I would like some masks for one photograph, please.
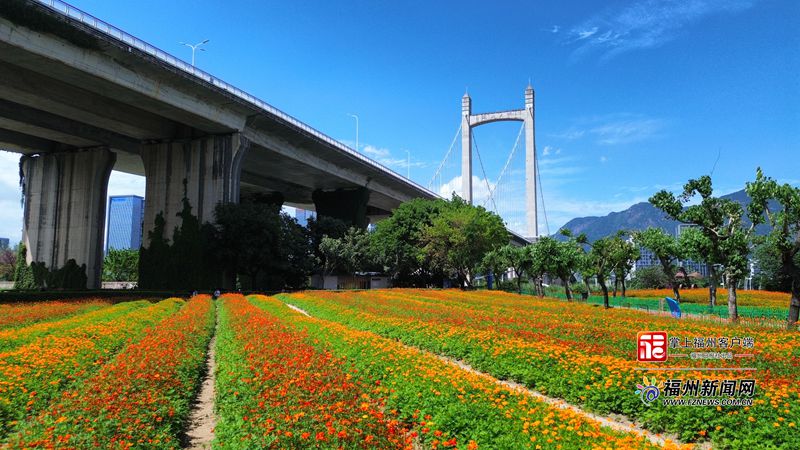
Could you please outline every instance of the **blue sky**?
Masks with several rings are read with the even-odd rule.
[[[333,137],[354,145],[355,122],[348,112],[360,116],[360,150],[426,187],[459,126],[461,97],[468,89],[475,113],[523,107],[523,91],[530,79],[536,91],[536,124],[542,188],[550,233],[572,218],[622,210],[663,188],[677,191],[687,179],[711,172],[719,194],[741,189],[760,165],[768,176],[796,184],[800,175],[800,1],[752,0],[496,2],[362,1],[351,2],[201,1],[130,1],[72,0],[72,4],[188,61],[191,51],[178,43],[211,40],[197,56],[197,66],[251,93]],[[489,181],[495,181],[515,141],[519,124],[502,122],[474,130]],[[16,175],[15,155],[0,154],[4,176],[0,233],[18,239]],[[142,180],[114,174],[110,193],[144,193]],[[518,174],[522,158],[516,157],[511,164]],[[482,178],[476,158],[474,175]]]

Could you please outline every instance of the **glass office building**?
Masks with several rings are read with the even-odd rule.
[[[107,226],[106,247],[104,252],[108,253],[109,249],[139,249],[142,242],[142,229],[144,210],[144,198],[137,196],[132,195],[128,196],[109,196]]]

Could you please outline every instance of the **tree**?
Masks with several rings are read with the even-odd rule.
[[[326,257],[323,253],[320,248],[323,238],[327,237],[334,239],[340,238],[346,234],[350,226],[342,220],[327,216],[319,216],[308,220],[308,233],[314,258],[318,263],[319,268],[324,272],[326,263]]]
[[[755,262],[757,269],[752,283],[760,289],[791,293],[792,277],[788,274],[784,272],[782,258],[780,250],[776,245],[776,241],[768,236],[759,236],[754,242],[753,258]],[[800,266],[800,252],[795,257],[795,264]]]
[[[13,281],[16,265],[17,257],[14,251],[8,248],[0,249],[0,280],[5,281]]]
[[[633,235],[634,242],[642,249],[649,249],[659,261],[662,273],[665,277],[670,288],[672,289],[676,299],[680,300],[680,294],[678,286],[675,280],[676,270],[675,261],[683,256],[682,250],[677,240],[670,235],[666,233],[660,228],[649,228],[643,231],[634,232]]]
[[[542,237],[532,244],[538,248],[537,260],[543,267],[543,271],[551,276],[560,280],[564,286],[566,298],[570,301],[572,300],[572,293],[570,289],[570,280],[578,266],[581,254],[581,250],[578,244],[573,240],[560,242],[550,237]]]
[[[622,290],[622,297],[626,297],[626,287],[625,280],[632,269],[636,261],[640,258],[640,254],[639,250],[634,243],[624,239],[621,233],[613,237],[612,244],[612,252],[611,256],[613,266],[612,271],[614,274],[614,297],[616,297],[617,287],[621,282]]]
[[[110,248],[103,261],[103,270],[102,281],[138,281],[139,249],[118,249]]]
[[[364,272],[369,270],[375,268],[374,258],[372,254],[372,248],[370,244],[370,234],[365,230],[353,227],[351,227],[342,238],[337,239],[324,236],[320,245],[320,251],[325,258],[324,266],[324,273],[329,274],[339,272],[346,274],[351,275],[357,272]]]
[[[540,297],[544,297],[543,280],[547,272],[547,262],[550,257],[547,246],[538,245],[541,240],[546,238],[541,238],[541,239],[525,247],[526,257],[528,263],[527,272],[529,276],[533,281],[537,295]]]
[[[663,211],[672,219],[697,226],[699,232],[695,233],[690,232],[688,237],[683,240],[692,256],[703,256],[709,265],[711,282],[709,286],[709,300],[712,307],[716,304],[716,289],[717,263],[722,267],[728,289],[728,311],[731,322],[738,322],[736,290],[738,282],[746,275],[748,267],[749,239],[754,229],[754,223],[747,229],[742,228],[743,211],[741,205],[731,200],[713,197],[712,179],[708,176],[703,176],[698,179],[689,180],[684,186],[683,193],[677,198],[670,192],[662,190],[649,199],[652,204]],[[684,207],[698,193],[701,198],[701,203]]]
[[[791,295],[787,320],[787,328],[792,329],[796,326],[800,312],[800,266],[798,266],[798,254],[800,254],[800,188],[794,187],[786,183],[780,186],[775,180],[764,176],[760,168],[758,168],[755,181],[746,183],[746,190],[752,201],[748,208],[749,218],[754,223],[760,223],[766,220],[773,227],[768,239],[769,244],[780,255],[781,265],[781,272],[792,278]],[[779,206],[775,211],[770,210],[769,200],[776,200]]]
[[[497,215],[479,206],[474,206],[455,196],[432,221],[431,225],[424,229],[423,240],[425,244],[424,251],[433,268],[441,270],[457,280],[460,286],[471,287],[473,276],[486,253],[507,243],[509,236],[502,219]]]
[[[674,288],[674,278],[671,282],[669,277],[665,274],[661,265],[656,266],[652,266],[639,268],[635,272],[635,276],[632,281],[634,287],[640,289],[660,289],[666,287]]]
[[[495,275],[502,272],[509,268],[514,272],[518,293],[522,293],[522,284],[526,272],[530,265],[530,261],[525,247],[511,244],[507,244],[487,253],[484,257],[482,263],[482,268],[492,272]]]
[[[592,243],[587,243],[584,235],[579,235],[578,242],[588,245],[591,248],[584,258],[583,265],[583,272],[584,276],[595,276],[602,290],[604,299],[604,307],[609,309],[609,297],[608,293],[607,280],[614,268],[614,259],[617,245],[614,241],[615,238],[620,238],[620,236],[608,236],[597,240]]]
[[[374,254],[378,264],[382,265],[385,272],[390,275],[395,286],[414,287],[425,287],[435,283],[441,286],[443,272],[432,267],[423,249],[425,245],[424,238],[426,228],[432,225],[434,219],[444,209],[447,204],[445,200],[415,199],[404,203],[394,210],[390,217],[378,223],[371,240]]]

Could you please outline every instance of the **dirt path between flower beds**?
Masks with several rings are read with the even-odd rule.
[[[614,414],[607,416],[601,416],[586,411],[561,399],[547,396],[531,389],[519,383],[498,379],[489,374],[476,370],[464,362],[415,347],[400,343],[405,347],[434,357],[446,363],[457,367],[519,393],[527,395],[559,409],[567,409],[617,431],[632,433],[643,437],[657,445],[664,446],[668,444],[675,445],[681,445],[676,436],[669,436],[654,433],[639,426],[628,418],[622,415]],[[313,317],[306,311],[294,305],[285,303],[290,308],[308,317]],[[711,449],[711,444],[707,442],[693,445],[695,449],[702,450]]]
[[[211,450],[217,418],[214,411],[216,362],[215,358],[216,348],[216,320],[214,329],[207,354],[206,369],[201,388],[189,417],[189,425],[185,437],[186,444],[184,448],[192,450]],[[217,303],[217,318],[219,305]]]

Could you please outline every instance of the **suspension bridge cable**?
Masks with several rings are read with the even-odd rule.
[[[519,131],[514,144],[508,158],[507,159],[504,166],[499,175],[496,183],[495,184],[495,190],[497,189],[501,182],[505,173],[511,162],[519,143],[521,136],[522,132],[524,129],[524,122]],[[493,195],[495,193],[492,191],[490,191],[490,195]]]
[[[494,206],[494,211],[499,214],[499,212],[495,201],[492,195],[492,189],[491,187],[483,165],[477,142],[475,138],[474,133],[470,130],[476,153],[478,157],[480,165],[484,180],[487,186],[487,191],[490,199],[491,199]]]
[[[441,182],[441,176],[440,172],[443,167],[446,163],[451,153],[455,143],[462,128],[460,123],[458,129],[456,132],[448,150],[444,158],[438,167],[431,180],[428,185],[428,189],[432,188],[432,186],[435,181],[437,176],[439,176]]]
[[[541,197],[542,206],[542,210],[545,220],[546,228],[546,232],[548,236],[550,235],[549,224],[547,217],[546,209],[544,199],[541,178],[539,168],[539,164],[536,164],[536,175],[539,187],[539,193]],[[534,147],[534,155],[535,157],[536,150]],[[538,223],[534,225],[538,228]],[[537,230],[536,230],[538,235],[538,229]]]

